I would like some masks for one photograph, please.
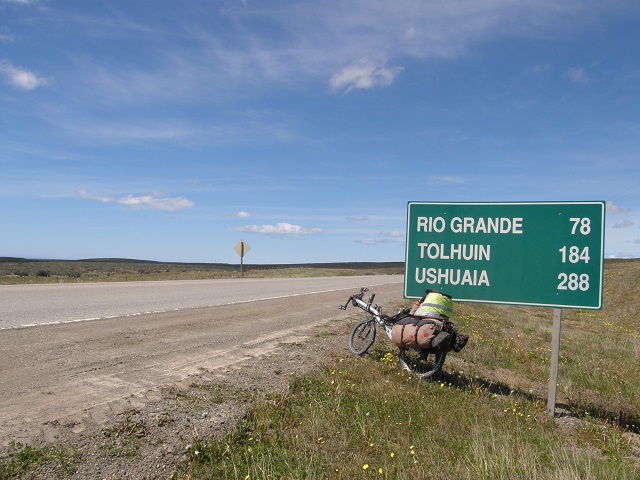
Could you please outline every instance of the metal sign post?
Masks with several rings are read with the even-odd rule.
[[[554,316],[552,338],[551,367],[548,396],[547,405],[547,412],[549,416],[555,416],[556,391],[557,387],[558,377],[559,352],[560,344],[561,320],[562,313],[562,309],[554,309]]]
[[[538,306],[554,308],[553,347],[548,403],[549,414],[554,414],[558,371],[561,313],[562,308],[587,309],[602,309],[605,201],[589,201],[582,202],[441,203],[429,202],[408,202],[405,268],[405,298],[421,298],[426,289],[439,290],[452,296],[456,301]]]
[[[234,249],[238,254],[240,257],[241,262],[240,263],[241,278],[243,278],[243,258],[244,256],[250,249],[249,245],[243,240],[241,240],[234,248]]]

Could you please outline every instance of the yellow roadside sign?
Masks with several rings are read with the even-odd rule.
[[[234,249],[242,259],[246,254],[250,249],[249,245],[243,240],[241,240],[235,245]]]

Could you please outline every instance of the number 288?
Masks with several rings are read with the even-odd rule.
[[[567,290],[574,291],[578,290],[583,291],[587,291],[589,288],[589,275],[584,273],[579,275],[575,273],[568,274],[566,273],[560,273],[558,276],[559,283],[557,289],[560,290]]]

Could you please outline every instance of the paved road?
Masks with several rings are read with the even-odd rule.
[[[293,279],[242,279],[146,282],[76,284],[16,285],[0,286],[0,330],[10,328],[121,317],[151,313],[158,313],[214,306],[324,292],[402,282],[403,276],[380,276],[329,277]]]
[[[4,287],[0,288],[0,307],[6,327],[0,334],[0,446],[13,439],[29,442],[34,439],[52,439],[69,429],[79,433],[88,425],[101,423],[117,404],[134,398],[143,403],[161,386],[183,381],[200,372],[221,372],[248,359],[267,356],[308,335],[313,327],[363,313],[352,307],[345,313],[336,307],[361,286],[371,287],[381,304],[389,306],[402,301],[402,276],[367,276],[334,278],[218,281]],[[38,321],[50,323],[21,328],[15,326]],[[298,350],[291,368],[303,361]],[[163,313],[136,315],[141,312],[167,310]],[[103,318],[98,321],[76,321],[88,318]]]

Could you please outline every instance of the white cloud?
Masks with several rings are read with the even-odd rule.
[[[133,208],[145,208],[156,209],[166,211],[175,211],[180,209],[193,207],[194,203],[184,198],[178,197],[172,198],[166,197],[162,198],[154,195],[149,195],[138,197],[131,195],[128,196],[118,200],[117,203]]]
[[[617,214],[631,211],[631,209],[627,208],[623,208],[616,205],[612,202],[607,200],[606,205],[606,210],[608,213]]]
[[[398,67],[388,68],[384,63],[378,64],[370,60],[363,59],[352,63],[334,75],[329,82],[332,91],[343,90],[347,93],[355,89],[368,89],[376,87],[385,87],[390,85],[398,74],[402,71],[402,67]]]
[[[134,209],[152,209],[164,211],[176,211],[181,209],[193,207],[194,203],[182,197],[162,197],[157,194],[138,196],[129,195],[125,197],[119,198],[108,196],[92,194],[85,190],[81,190],[77,193],[81,198],[91,200],[98,201],[104,203],[116,203]]]
[[[77,192],[79,196],[84,199],[98,201],[104,203],[110,203],[115,201],[116,200],[112,197],[93,194],[85,190],[81,190]]]
[[[237,218],[247,218],[251,217],[251,214],[245,211],[238,211],[234,216]]]
[[[0,73],[5,79],[7,83],[17,88],[25,90],[33,90],[41,86],[48,85],[48,81],[29,71],[18,68],[6,61],[0,61]]]
[[[244,232],[264,234],[268,235],[288,238],[289,237],[298,237],[304,235],[315,235],[322,234],[323,230],[319,228],[306,229],[300,226],[287,223],[278,223],[275,225],[250,225],[234,227],[229,227],[229,230]]]

